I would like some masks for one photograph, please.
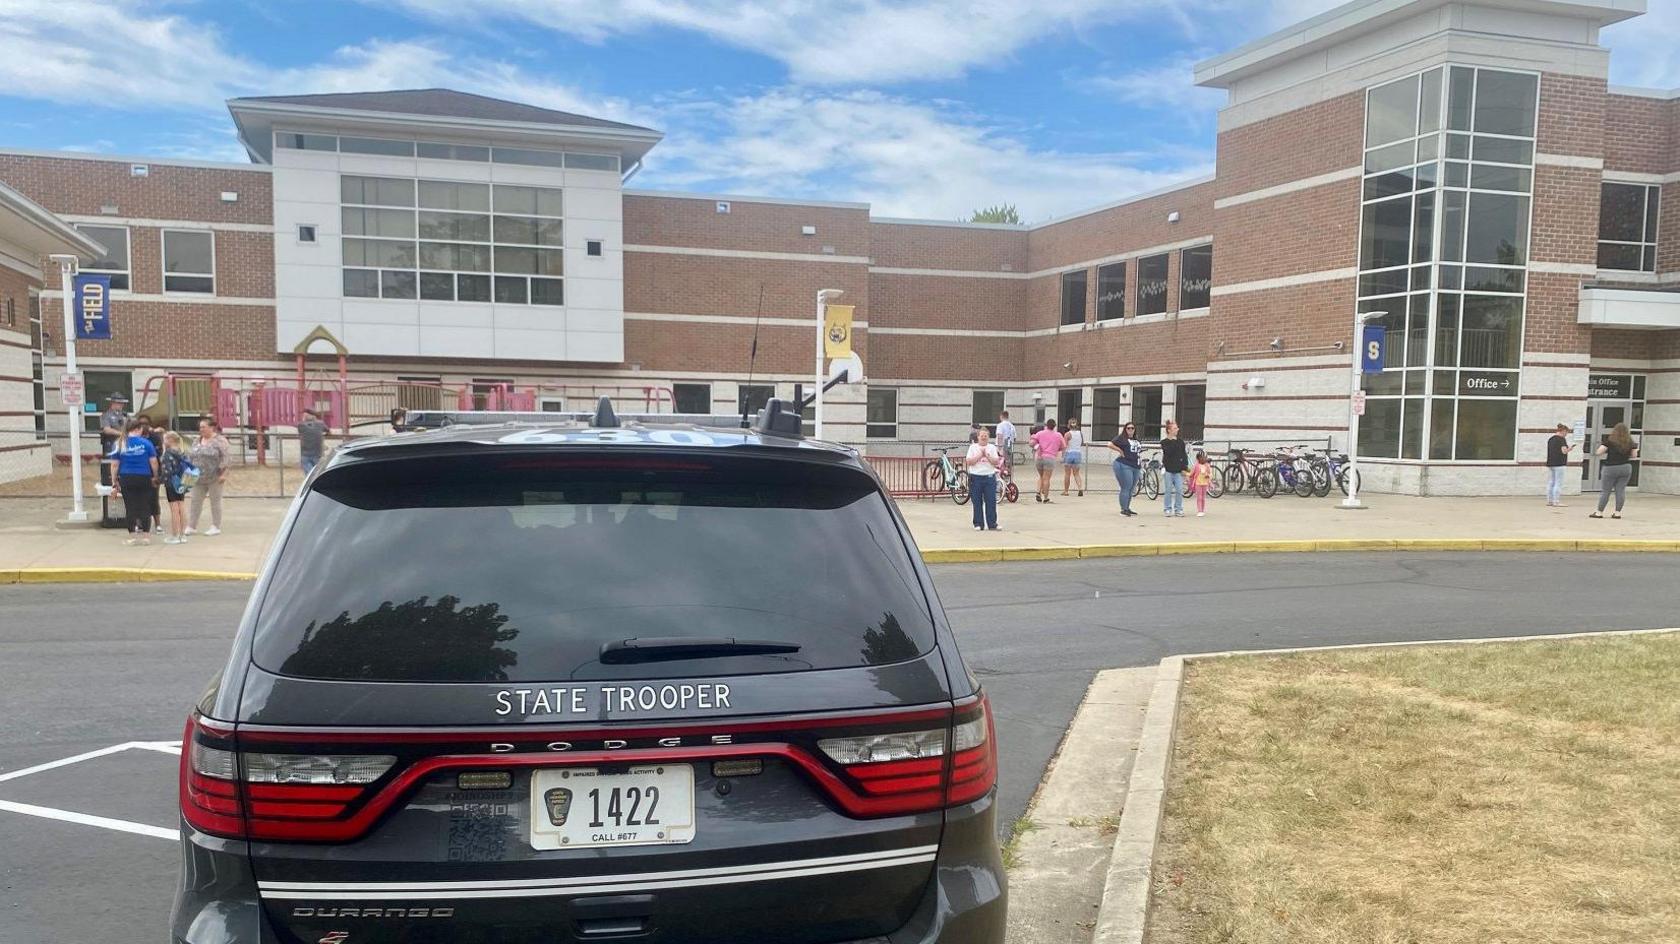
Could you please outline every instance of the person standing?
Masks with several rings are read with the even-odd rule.
[[[975,442],[970,445],[964,459],[964,466],[967,471],[970,500],[973,507],[973,523],[976,530],[1000,531],[997,521],[997,476],[1003,465],[1003,458],[998,448],[991,442],[989,432],[983,427],[977,431]]]
[[[128,420],[126,410],[128,399],[120,393],[110,395],[107,399],[107,409],[99,416],[101,455],[110,455],[120,440],[124,439]]]
[[[1639,449],[1633,440],[1626,423],[1618,423],[1595,452],[1602,458],[1600,482],[1600,494],[1597,505],[1597,510],[1588,516],[1594,518],[1603,518],[1603,512],[1613,491],[1615,495],[1615,510],[1610,517],[1620,519],[1626,496],[1626,490],[1632,474],[1631,462],[1639,457]]]
[[[1036,468],[1038,475],[1038,490],[1035,498],[1038,502],[1050,503],[1051,480],[1055,468],[1066,445],[1064,437],[1057,429],[1057,425],[1055,419],[1048,419],[1044,427],[1031,436],[1032,447],[1036,458]]]
[[[1017,430],[1015,426],[1010,420],[1008,410],[1000,411],[998,423],[996,425],[996,443],[1003,460],[1000,470],[1009,466],[1012,460],[1012,451],[1017,438]]]
[[[1195,462],[1188,474],[1189,487],[1195,498],[1197,511],[1196,516],[1201,517],[1205,516],[1207,494],[1211,486],[1214,469],[1209,458],[1204,451],[1197,450]]]
[[[191,450],[190,457],[201,473],[197,483],[190,493],[188,525],[183,534],[192,535],[196,533],[206,498],[210,505],[212,522],[210,527],[203,532],[205,536],[215,536],[221,533],[223,491],[231,455],[230,446],[217,421],[207,418],[200,421],[198,438]]]
[[[304,409],[302,419],[297,426],[300,454],[300,466],[304,474],[308,475],[319,462],[324,450],[324,441],[327,428],[314,409]]]
[[[1569,454],[1574,447],[1568,441],[1569,425],[1561,422],[1556,425],[1556,432],[1548,439],[1546,464],[1548,471],[1547,505],[1553,507],[1562,507],[1562,489],[1568,466]]]
[[[163,435],[164,450],[159,460],[159,476],[168,504],[170,522],[168,534],[162,541],[167,545],[177,545],[187,542],[184,533],[186,522],[185,505],[185,492],[191,488],[182,478],[196,470],[186,457],[182,435],[172,429]]]
[[[163,430],[152,423],[148,413],[139,413],[136,418],[143,423],[146,438],[152,443],[156,456],[161,460],[163,453]],[[162,499],[162,487],[160,481],[155,479],[151,504],[153,532],[162,534],[163,528],[161,520]]]
[[[1185,484],[1185,474],[1189,468],[1189,459],[1186,444],[1179,434],[1179,425],[1173,420],[1167,420],[1165,427],[1165,433],[1160,443],[1164,476],[1162,488],[1165,517],[1184,517],[1183,502]]]
[[[117,448],[117,469],[118,481],[124,503],[130,537],[123,542],[129,546],[150,544],[150,527],[156,513],[155,509],[159,468],[157,451],[146,434],[147,426],[143,420],[136,418],[127,424],[126,437]]]
[[[1070,483],[1076,483],[1078,496],[1082,496],[1085,488],[1083,465],[1084,436],[1079,418],[1075,417],[1065,420],[1065,432],[1066,448],[1063,454],[1064,480],[1063,496],[1068,496]]]
[[[1136,439],[1136,425],[1128,422],[1108,445],[1116,455],[1113,464],[1113,470],[1119,486],[1119,501],[1122,515],[1128,517],[1137,515],[1131,508],[1132,496],[1137,486],[1140,470],[1142,444]]]

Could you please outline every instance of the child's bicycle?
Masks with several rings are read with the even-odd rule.
[[[929,460],[925,467],[923,480],[926,490],[936,496],[944,492],[949,491],[954,502],[959,505],[965,504],[969,499],[968,475],[966,471],[957,468],[948,455],[952,447],[936,447],[932,450],[939,454],[937,458]]]

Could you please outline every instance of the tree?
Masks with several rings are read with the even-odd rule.
[[[971,215],[969,222],[986,223],[998,223],[1019,224],[1021,221],[1016,208],[1013,204],[1001,204],[994,206],[975,210]]]

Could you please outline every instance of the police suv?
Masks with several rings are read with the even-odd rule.
[[[800,438],[798,415],[773,399],[750,429],[682,422],[671,416],[619,420],[605,402],[593,416],[408,414],[408,425],[440,427],[347,445],[309,477],[288,515],[242,619],[228,664],[189,716],[179,772],[184,866],[171,924],[175,944],[371,944],[378,942],[808,942],[812,944],[995,944],[1002,941],[1007,887],[994,828],[996,751],[987,699],[965,666],[908,530],[871,470],[851,449]]]

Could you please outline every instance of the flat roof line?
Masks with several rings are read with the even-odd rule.
[[[175,159],[152,156],[117,155],[80,151],[15,148],[0,147],[0,155],[98,161],[117,163],[140,164],[247,171],[259,173],[272,173],[272,168],[266,165],[202,160]]]
[[[1009,232],[1022,232],[1030,230],[1033,226],[1026,224],[980,222],[934,219],[887,217],[876,217],[872,216],[870,222],[891,225],[905,225],[967,228]]]
[[[713,194],[692,192],[626,188],[621,192],[627,196],[636,196],[662,198],[752,203],[829,208],[870,210],[870,204],[864,203],[806,200],[791,198],[729,194]]]
[[[1190,179],[1093,207],[1081,210],[1033,224],[1028,228],[1035,230],[1066,222],[1086,216],[1150,199],[1168,195],[1174,192],[1214,182],[1217,175],[1210,174]]]
[[[1667,89],[1631,86],[1610,85],[1608,89],[1608,94],[1664,100],[1680,100],[1680,88]]]

